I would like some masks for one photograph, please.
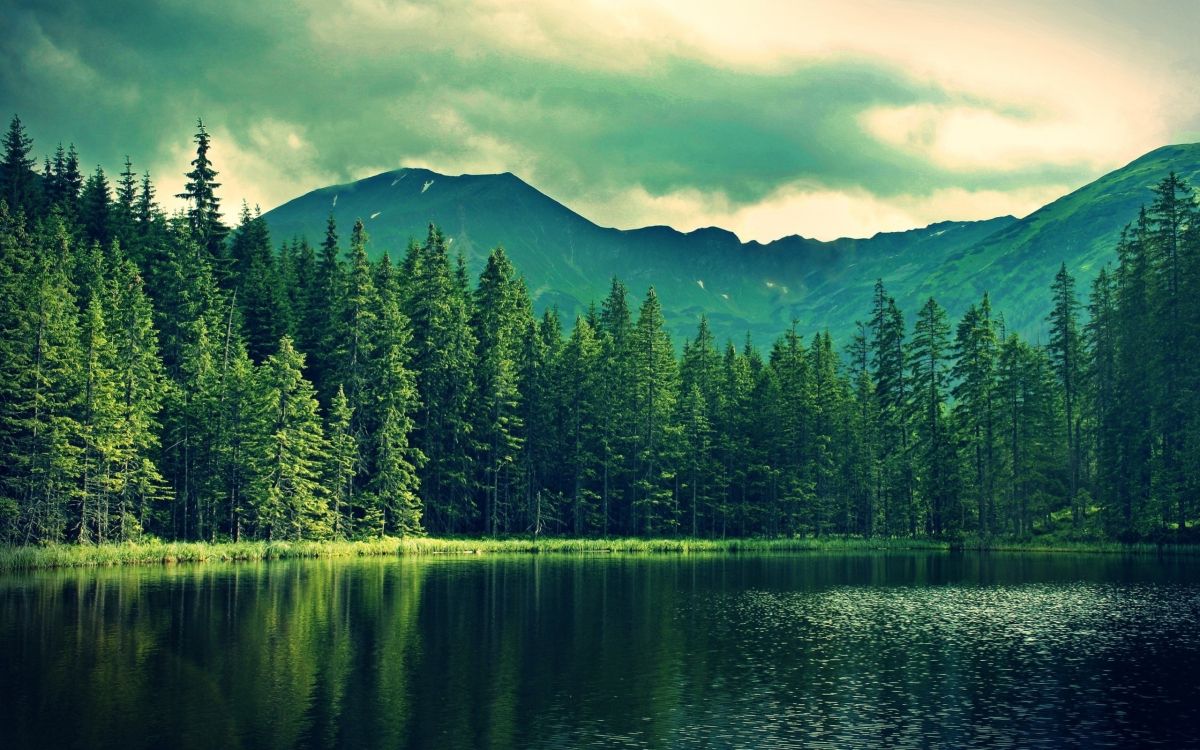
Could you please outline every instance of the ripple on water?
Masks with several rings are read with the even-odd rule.
[[[1178,746],[1197,742],[1190,729],[1200,726],[1200,689],[1192,677],[1200,666],[1200,589],[1191,586],[1076,583],[992,587],[962,586],[875,588],[846,587],[816,592],[751,591],[692,600],[680,606],[680,616],[703,618],[710,637],[728,651],[708,684],[691,684],[685,690],[696,713],[712,712],[718,722],[699,716],[678,726],[679,744],[702,746],[815,747],[879,746],[892,747],[1054,747],[1076,745],[1120,747],[1156,741]]]

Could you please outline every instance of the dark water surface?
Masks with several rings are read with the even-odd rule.
[[[1200,560],[1185,558],[1003,554],[931,554],[856,555],[508,557],[310,561],[45,572],[0,577],[0,748],[581,747],[1085,747],[1186,746],[1200,744]]]

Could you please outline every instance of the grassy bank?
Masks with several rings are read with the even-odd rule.
[[[91,545],[0,546],[0,571],[47,568],[273,560],[292,558],[323,558],[398,555],[493,554],[713,553],[844,552],[867,551],[949,551],[949,543],[930,539],[798,538],[753,539],[617,539],[517,538],[490,539],[472,538],[385,537],[380,539],[357,541],[306,542],[261,541],[212,543],[147,541],[134,543]],[[963,541],[960,548],[970,550],[1091,553],[1155,553],[1200,554],[1200,547],[1184,545],[1126,545],[1114,542],[1051,542],[991,540],[985,543],[969,539]]]
[[[810,551],[923,550],[945,550],[946,544],[928,540],[895,539],[827,538],[730,539],[724,540],[692,539],[661,539],[475,538],[385,537],[378,539],[355,541],[302,542],[264,541],[208,543],[147,541],[134,543],[91,545],[0,546],[0,570],[66,567],[273,560],[292,558],[356,557],[390,555],[497,554],[557,553],[562,554],[612,553],[715,553]]]

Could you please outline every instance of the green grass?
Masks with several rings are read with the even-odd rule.
[[[291,542],[164,542],[157,540],[116,544],[88,545],[59,544],[39,546],[0,546],[0,570],[94,566],[250,561],[296,558],[358,557],[388,555],[503,554],[674,553],[725,553],[748,552],[905,550],[945,550],[947,545],[936,541],[903,539],[817,538],[733,539],[721,540],[693,539],[662,539],[476,538],[385,537],[363,541]]]
[[[472,538],[386,537],[374,540],[311,542],[224,542],[218,543],[150,541],[95,545],[0,546],[0,571],[71,567],[253,561],[295,558],[326,558],[398,555],[570,554],[709,554],[797,552],[950,551],[950,543],[933,539],[834,537],[759,538],[714,540],[682,538],[672,539]],[[1200,546],[1139,544],[1129,545],[1112,542],[1027,541],[965,539],[957,548],[973,550],[1091,553],[1151,553],[1200,554]]]

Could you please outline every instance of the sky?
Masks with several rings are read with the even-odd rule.
[[[599,224],[627,228],[665,223],[682,230],[718,225],[760,242],[795,233],[823,239],[905,229],[940,221],[1023,215],[1160,145],[1200,140],[1200,2],[964,2],[960,0],[839,2],[660,0],[585,0],[312,1],[0,0],[0,116],[20,115],[42,156],[61,141],[76,143],[84,165],[116,174],[128,153],[136,170],[150,170],[168,208],[193,154],[192,133],[200,116],[214,137],[212,155],[229,213],[245,201],[266,210],[310,190],[402,167],[424,167],[447,174],[511,172]]]

